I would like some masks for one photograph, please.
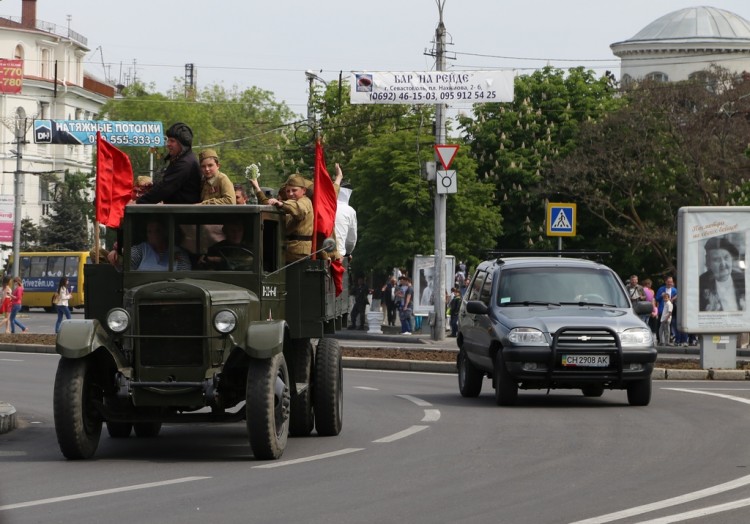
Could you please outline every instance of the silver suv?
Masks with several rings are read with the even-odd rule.
[[[515,405],[519,389],[580,389],[585,396],[598,397],[607,389],[626,389],[629,404],[640,406],[648,405],[651,397],[651,375],[657,355],[651,331],[638,316],[652,312],[650,301],[632,304],[619,277],[605,265],[582,259],[542,257],[510,257],[481,262],[473,276],[460,310],[457,342],[460,349],[457,359],[460,393],[465,397],[477,397],[481,391],[484,375],[491,377],[498,405]]]

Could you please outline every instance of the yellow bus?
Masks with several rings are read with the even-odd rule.
[[[91,262],[89,252],[20,252],[20,275],[23,281],[24,293],[22,304],[24,310],[34,307],[41,307],[52,311],[52,296],[57,289],[60,279],[64,276],[68,276],[68,283],[72,296],[69,302],[70,307],[82,307],[84,303],[84,264]],[[13,274],[12,266],[13,262],[11,254],[8,274]]]

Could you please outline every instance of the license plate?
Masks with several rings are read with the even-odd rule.
[[[609,367],[609,355],[562,355],[562,366],[567,367]]]

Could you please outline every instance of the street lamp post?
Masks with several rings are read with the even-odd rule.
[[[21,230],[22,203],[24,195],[24,174],[22,168],[22,153],[25,140],[26,124],[26,118],[18,117],[16,123],[15,131],[16,139],[16,169],[14,173],[14,222],[13,245],[13,263],[12,276],[17,277],[20,273],[20,252]]]

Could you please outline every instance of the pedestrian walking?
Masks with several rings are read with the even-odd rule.
[[[53,298],[53,302],[57,311],[57,319],[54,332],[58,334],[64,315],[66,319],[71,319],[71,313],[69,307],[69,300],[72,296],[72,295],[68,287],[68,277],[62,277],[59,282],[57,290]]]
[[[22,332],[28,332],[28,328],[17,319],[17,315],[21,310],[24,291],[23,283],[21,277],[18,276],[13,279],[15,285],[12,291],[12,307],[9,320],[11,333],[15,333],[15,327],[18,326]]]
[[[0,304],[0,311],[3,315],[3,317],[0,321],[0,327],[4,325],[5,329],[5,333],[10,333],[10,315],[12,308],[12,298],[11,277],[5,276],[2,281],[2,301]]]

